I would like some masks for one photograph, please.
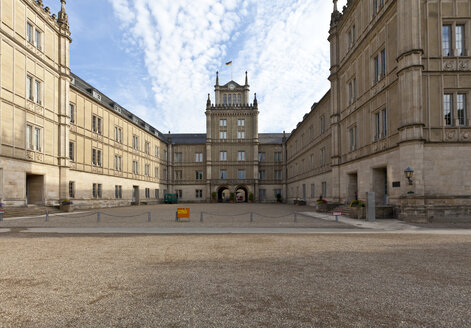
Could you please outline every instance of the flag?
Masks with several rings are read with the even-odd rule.
[[[226,65],[229,65],[227,66],[232,65],[232,61],[228,61],[230,62],[226,62]]]

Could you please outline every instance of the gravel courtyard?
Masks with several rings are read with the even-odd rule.
[[[40,235],[11,232],[0,234],[0,327],[467,327],[471,321],[471,241],[469,236],[387,234],[343,235],[246,235],[100,236]]]

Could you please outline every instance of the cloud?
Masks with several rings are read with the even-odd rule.
[[[120,21],[128,52],[133,52],[136,48],[143,53],[144,61],[151,83],[149,91],[153,93],[157,109],[145,108],[134,102],[143,118],[152,117],[149,123],[159,122],[158,126],[164,126],[174,132],[205,132],[205,108],[207,93],[213,94],[215,71],[221,70],[221,84],[230,79],[230,72],[224,68],[224,61],[234,60],[234,79],[243,82],[243,74],[245,70],[249,71],[249,80],[253,92],[257,92],[260,111],[260,130],[267,132],[290,130],[315,101],[319,100],[328,89],[329,47],[327,40],[332,2],[323,0],[197,0],[107,0],[112,4],[115,15]]]

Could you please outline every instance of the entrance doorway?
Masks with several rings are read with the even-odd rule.
[[[132,203],[134,205],[138,205],[139,203],[139,186],[133,186]]]
[[[235,198],[236,196],[236,202],[248,202],[248,193],[246,188],[242,186],[238,187],[236,190]]]
[[[358,200],[358,177],[357,173],[352,173],[348,174],[348,180],[347,199],[348,203],[350,203],[355,200]]]
[[[26,174],[26,200],[28,205],[34,204],[35,205],[40,205],[44,204],[44,199],[43,195],[44,189],[44,176],[42,175]]]
[[[388,186],[387,173],[387,169],[388,168],[385,167],[381,168],[377,168],[373,169],[373,190],[375,193],[375,200],[377,205],[386,205],[388,202]]]
[[[228,188],[226,187],[220,187],[218,190],[218,202],[229,202],[230,200],[230,192]]]

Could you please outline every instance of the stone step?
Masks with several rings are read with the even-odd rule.
[[[50,213],[58,213],[61,211],[57,208],[44,206],[35,206],[31,207],[9,207],[3,208],[4,212],[3,218],[7,218],[18,217],[31,216],[44,215],[47,211]]]

